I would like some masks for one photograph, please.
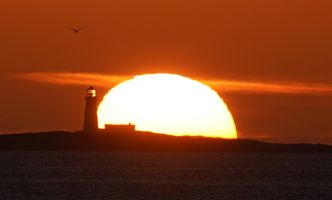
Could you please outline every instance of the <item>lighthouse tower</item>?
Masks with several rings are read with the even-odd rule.
[[[85,99],[86,100],[86,104],[84,118],[84,124],[83,131],[88,134],[95,133],[98,129],[97,107],[97,100],[96,91],[91,85],[87,90],[87,95]]]

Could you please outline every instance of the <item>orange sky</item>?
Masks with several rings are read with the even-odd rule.
[[[332,83],[332,25],[331,1],[245,0],[224,1],[218,0],[157,0],[116,0],[112,1],[104,0],[86,1],[52,0],[48,1],[36,0],[1,0],[0,22],[2,27],[0,34],[1,99],[0,112],[0,132],[8,132],[61,129],[76,130],[81,128],[84,105],[83,97],[85,85],[64,85],[36,82],[18,78],[23,74],[35,72],[42,73],[89,73],[120,77],[126,77],[138,74],[161,72],[177,73],[197,79],[211,81],[234,81],[241,84],[241,90],[231,90],[225,91],[221,88],[216,88],[229,106],[233,114],[241,137],[250,138],[260,138],[272,141],[295,142],[332,142],[332,96],[330,92],[319,93],[311,92],[253,92],[256,88],[242,83],[270,84],[291,87],[322,87],[330,91]],[[74,34],[65,26],[88,25],[80,34]],[[101,95],[106,92],[106,88],[100,88]]]

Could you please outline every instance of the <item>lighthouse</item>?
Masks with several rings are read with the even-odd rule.
[[[85,98],[86,102],[85,112],[84,115],[84,125],[83,129],[84,133],[90,134],[94,133],[98,130],[98,126],[97,107],[97,98],[96,91],[91,85],[87,90],[87,94]]]

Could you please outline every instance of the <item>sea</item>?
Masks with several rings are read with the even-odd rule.
[[[291,200],[298,199],[332,199],[332,154],[294,154],[282,153],[278,154],[264,153],[195,153],[173,152],[129,152],[53,151],[1,151],[0,156],[0,199],[37,200],[59,200],[63,199],[84,200],[106,200],[110,199],[129,200],[183,200],[188,199],[193,200],[254,199],[287,199]]]

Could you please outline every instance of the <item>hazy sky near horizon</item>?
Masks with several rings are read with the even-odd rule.
[[[1,97],[0,112],[0,131],[5,133],[26,131],[61,130],[77,130],[82,128],[83,119],[85,87],[91,83],[96,84],[101,96],[119,81],[135,75],[149,73],[176,73],[209,83],[225,101],[233,115],[240,137],[285,142],[313,142],[332,143],[332,25],[332,2],[320,0],[268,0],[190,0],[116,0],[112,1],[102,0],[89,1],[67,0],[1,0],[0,5],[0,21],[1,25],[0,40]],[[79,35],[71,31],[66,26],[82,26],[89,25]],[[104,84],[100,75],[119,78]]]

